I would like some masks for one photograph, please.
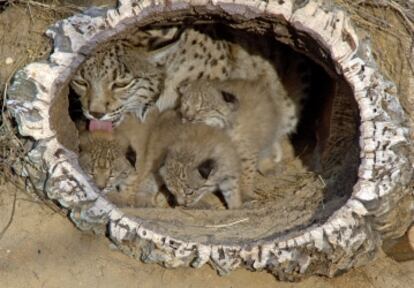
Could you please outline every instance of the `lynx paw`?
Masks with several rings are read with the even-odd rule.
[[[276,164],[282,161],[283,157],[283,153],[282,144],[278,141],[273,144],[273,160],[275,164]]]
[[[160,112],[165,111],[165,110],[175,108],[178,97],[178,96],[177,92],[173,89],[166,89],[161,95],[158,100],[157,99],[156,105]]]

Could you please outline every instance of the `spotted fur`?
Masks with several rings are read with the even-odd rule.
[[[158,44],[154,35],[157,31],[140,31],[126,39],[120,39],[111,41],[99,49],[89,58],[84,62],[75,74],[71,82],[71,86],[80,97],[83,113],[89,119],[94,119],[112,121],[116,127],[123,120],[124,114],[129,112],[134,113],[143,121],[146,116],[148,108],[154,106],[155,103],[163,89],[164,77],[164,72],[149,60],[149,46]],[[172,33],[162,34],[159,38],[165,37],[170,39]],[[171,29],[172,32],[177,29]]]
[[[208,31],[200,31],[195,29],[189,28],[182,33],[178,41],[163,49],[154,53],[152,58],[158,65],[162,65],[166,74],[165,83],[165,89],[156,103],[160,111],[175,107],[179,98],[177,91],[178,86],[182,83],[199,79],[218,80],[228,79],[231,72],[231,50],[230,45],[227,41],[214,38],[214,32]]]
[[[182,85],[189,82],[199,80],[228,80],[232,79],[259,80],[259,77],[265,77],[271,91],[278,92],[280,81],[273,66],[268,59],[275,53],[265,41],[249,41],[249,38],[239,31],[230,33],[226,40],[222,35],[218,36],[216,31],[188,29],[181,34],[179,40],[164,48],[154,52],[151,59],[159,65],[163,66],[166,74],[164,89],[156,103],[160,111],[176,107],[178,105],[180,96],[177,89]],[[256,49],[255,46],[261,46]],[[278,101],[277,95],[275,100]]]

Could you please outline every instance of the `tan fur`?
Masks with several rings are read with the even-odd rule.
[[[101,131],[92,132],[86,131],[82,131],[80,134],[80,149],[79,164],[83,169],[94,181],[97,187],[107,193],[116,190],[129,175],[135,171],[133,166],[128,161],[126,157],[126,149],[117,141],[112,133]]]
[[[155,183],[159,187],[164,183],[169,190],[173,194],[178,205],[191,206],[195,204],[206,194],[220,190],[229,208],[238,208],[241,204],[239,184],[240,178],[240,160],[233,144],[228,136],[221,130],[202,124],[183,124],[175,111],[170,110],[162,113],[151,130],[147,143],[147,147],[145,151],[145,156],[137,169],[138,173],[135,180],[124,193],[124,205],[130,205],[141,206],[142,195],[145,187],[148,187],[148,181]],[[207,177],[203,178],[198,170],[198,166],[210,158],[214,166]]]
[[[130,147],[136,154],[136,162],[135,166],[137,170],[139,168],[139,164],[145,152],[146,146],[146,141],[156,120],[158,116],[158,113],[155,109],[148,112],[146,121],[144,122],[139,119],[134,115],[130,114],[126,114],[125,119],[119,126],[114,129],[115,136],[123,147]]]
[[[143,164],[146,158],[146,152],[149,135],[153,133],[154,126],[158,118],[159,112],[155,109],[151,109],[148,113],[146,121],[142,122],[133,115],[127,115],[126,119],[116,128],[114,132],[122,147],[129,146],[136,155],[135,170],[131,173],[127,177],[120,187],[120,193],[108,195],[109,200],[118,205],[123,206],[156,207],[166,206],[166,198],[160,192],[160,185],[158,185],[157,179],[150,175],[145,180],[141,187],[141,191],[136,189],[136,180],[143,168]],[[124,191],[133,191],[137,192],[132,196]]]
[[[184,119],[197,123],[204,123],[208,125],[224,129],[235,144],[242,162],[243,188],[249,191],[253,191],[254,176],[258,162],[259,157],[274,145],[275,153],[281,153],[281,142],[288,132],[294,130],[295,119],[290,119],[294,114],[294,107],[288,99],[285,91],[281,85],[278,88],[278,93],[271,93],[266,81],[227,80],[229,81],[196,81],[181,87],[181,102],[180,111]],[[276,101],[280,105],[275,105]]]
[[[136,174],[134,167],[128,161],[126,157],[129,147],[135,154],[136,158],[135,162],[139,163],[143,155],[143,151],[145,150],[146,140],[151,127],[151,123],[156,119],[154,113],[150,113],[148,117],[149,121],[142,122],[133,115],[129,114],[125,114],[125,120],[111,132],[101,131],[90,132],[82,128],[78,125],[80,132],[80,165],[94,180],[99,188],[108,191],[115,186],[110,183],[116,183],[122,189],[128,185],[129,178]],[[117,180],[114,178],[121,178]]]

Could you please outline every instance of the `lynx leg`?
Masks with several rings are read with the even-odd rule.
[[[126,191],[117,192],[117,191],[108,192],[105,196],[110,202],[120,207],[128,207],[135,206],[135,191],[129,190],[131,191],[126,192]]]
[[[169,86],[166,86],[164,91],[161,94],[159,98],[156,103],[156,105],[160,112],[164,111],[168,109],[175,108],[177,101],[179,97],[177,91],[172,87],[176,87],[179,85],[170,85],[166,84]]]
[[[283,151],[281,142],[278,138],[277,140],[275,140],[272,146],[272,154],[274,163],[276,164],[282,161],[283,157]]]
[[[254,191],[254,185],[255,177],[257,166],[257,160],[258,156],[257,153],[253,152],[249,145],[246,144],[242,145],[245,142],[240,142],[239,153],[241,161],[241,172],[240,185],[242,193],[244,200],[251,200],[256,198]]]
[[[254,191],[254,185],[256,170],[256,161],[253,159],[249,159],[247,160],[242,162],[241,185],[241,187],[242,195],[245,201],[251,200],[256,198],[256,195]]]
[[[135,201],[134,199],[138,189],[140,181],[140,177],[139,173],[137,173],[136,169],[132,169],[132,171],[126,176],[125,180],[120,183],[118,187],[119,187],[119,192],[112,192],[111,195],[107,195],[109,200],[113,201],[113,203],[119,205],[128,206],[135,205]]]
[[[156,207],[160,204],[162,205],[167,203],[157,203],[162,201],[157,201],[157,194],[159,194],[159,186],[155,178],[154,174],[150,174],[147,178],[143,180],[139,187],[135,197],[136,206],[139,207]],[[163,202],[166,202],[166,198],[165,201]]]
[[[234,177],[228,177],[224,182],[219,185],[219,188],[226,202],[228,209],[235,209],[241,207],[242,203],[239,183],[239,179],[238,179]]]

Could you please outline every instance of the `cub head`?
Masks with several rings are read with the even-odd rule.
[[[217,190],[217,186],[214,182],[214,176],[217,171],[217,162],[215,159],[211,158],[198,157],[184,151],[179,151],[169,151],[166,156],[165,163],[160,169],[160,174],[167,188],[174,197],[178,205],[183,206],[191,206],[197,203],[206,193],[210,193]]]
[[[182,115],[183,119],[192,122],[201,122],[213,127],[222,128],[229,127],[233,114],[239,107],[239,100],[237,96],[228,91],[215,87],[214,82],[202,80],[195,81],[183,84],[178,88],[181,95],[181,103],[179,108]]]
[[[98,131],[99,132],[84,132],[81,136],[79,163],[82,168],[94,181],[97,187],[105,193],[113,190],[123,183],[126,179],[134,170],[134,168],[119,148],[118,142],[113,139],[109,139],[107,135],[99,134],[102,132]]]

